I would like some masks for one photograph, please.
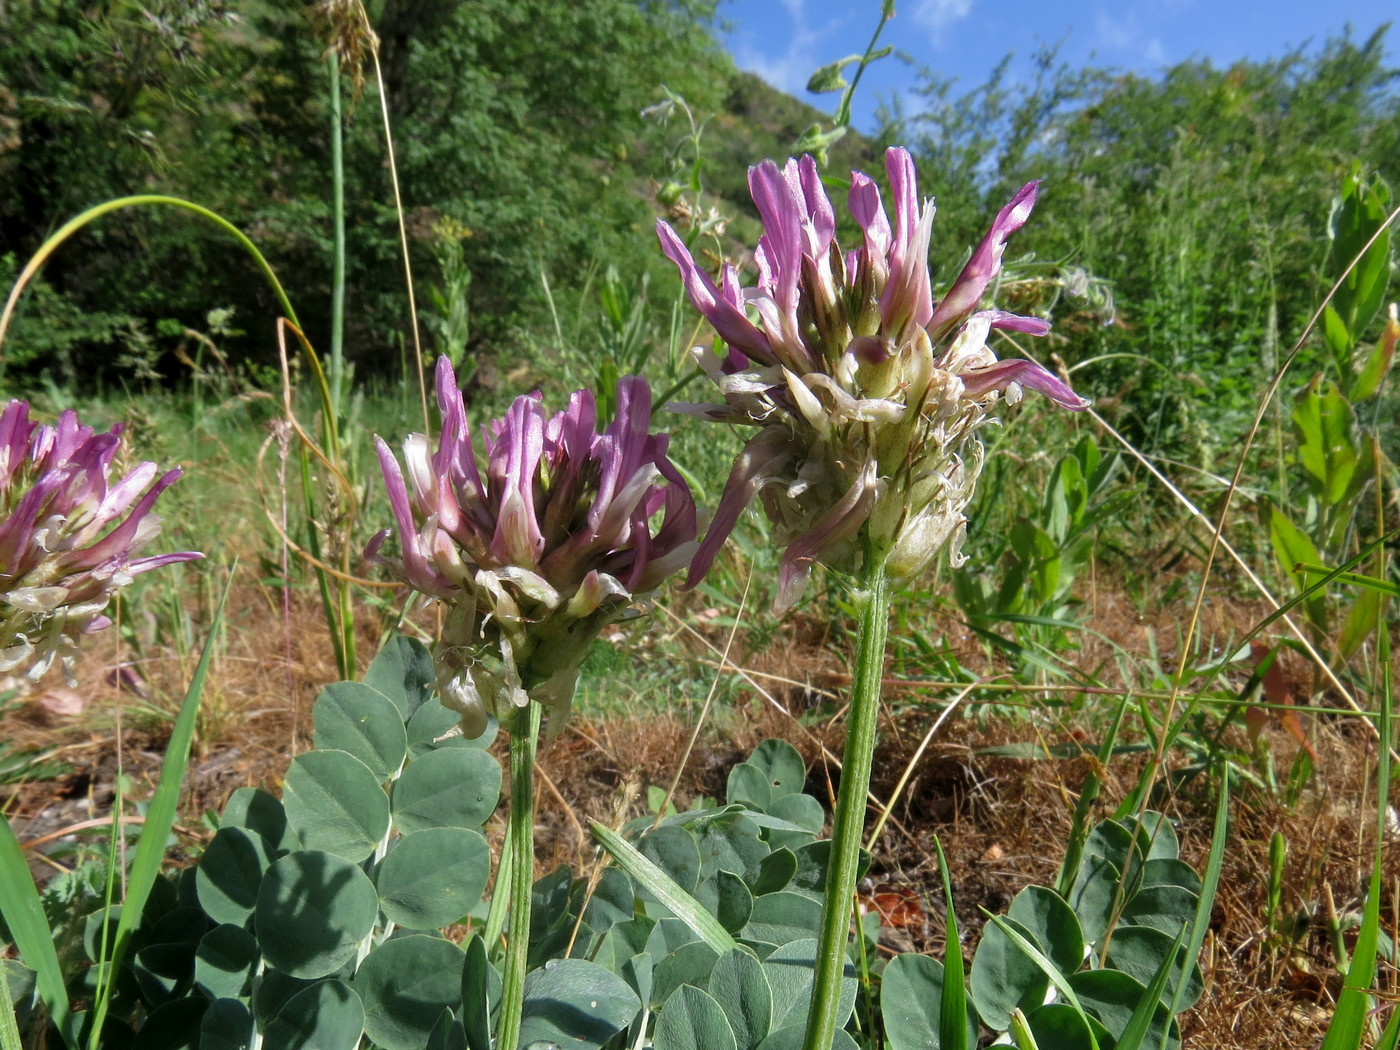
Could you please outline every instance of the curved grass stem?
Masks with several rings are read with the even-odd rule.
[[[859,618],[850,710],[841,777],[834,819],[832,842],[804,1050],[829,1050],[837,1027],[840,985],[845,966],[865,815],[876,738],[889,611],[889,589],[883,554],[867,546],[865,564],[855,597]]]

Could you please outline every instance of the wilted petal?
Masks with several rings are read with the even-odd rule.
[[[792,541],[787,547],[780,560],[779,587],[775,607],[780,610],[790,608],[802,595],[814,564],[831,547],[855,536],[869,516],[880,490],[875,463],[868,462],[850,489],[809,530]]]
[[[708,571],[722,546],[755,493],[766,483],[781,474],[784,467],[795,461],[801,451],[780,430],[763,430],[749,441],[735,460],[718,505],[705,536],[697,551],[685,584],[687,588],[696,586]]]

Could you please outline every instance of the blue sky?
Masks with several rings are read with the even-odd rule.
[[[1082,0],[1072,3],[1049,0],[896,0],[896,17],[886,26],[880,44],[892,44],[916,63],[957,79],[964,91],[980,85],[1003,55],[1014,51],[1013,76],[1039,47],[1061,42],[1061,58],[1075,65],[1092,64],[1149,73],[1188,59],[1207,59],[1225,67],[1238,58],[1267,59],[1306,44],[1312,50],[1351,24],[1354,37],[1363,39],[1385,21],[1400,21],[1400,7],[1392,0],[1348,0],[1344,3],[1318,3],[1313,0]],[[723,39],[740,67],[829,112],[839,96],[811,96],[804,91],[809,74],[818,66],[864,50],[879,17],[880,0],[722,0],[718,14],[732,26]],[[868,68],[855,102],[855,123],[861,130],[872,130],[877,102],[908,90],[916,80],[914,67],[891,56]],[[1387,58],[1395,65],[1400,44],[1400,25],[1387,34]]]

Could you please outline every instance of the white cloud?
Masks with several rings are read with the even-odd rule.
[[[936,45],[942,43],[942,36],[946,30],[969,15],[972,5],[972,0],[920,0],[913,12],[913,18],[929,32],[932,42]]]

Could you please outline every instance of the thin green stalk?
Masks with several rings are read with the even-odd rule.
[[[329,372],[330,386],[330,408],[339,422],[341,397],[344,378],[343,342],[346,253],[342,114],[339,58],[335,48],[328,50],[330,93],[333,196],[333,262]]]
[[[498,1050],[515,1050],[519,1040],[528,949],[534,861],[533,841],[534,825],[534,803],[533,782],[541,708],[534,702],[517,716],[510,732],[509,767],[511,790],[508,812],[509,837],[511,845],[509,889],[509,930],[502,991],[499,1029],[495,1045]]]
[[[867,541],[864,566],[854,598],[859,613],[857,649],[854,664],[850,712],[834,821],[833,836],[816,961],[813,991],[804,1044],[805,1050],[829,1050],[836,1033],[840,984],[845,964],[877,727],[889,613],[889,586],[882,552],[876,552]]]

